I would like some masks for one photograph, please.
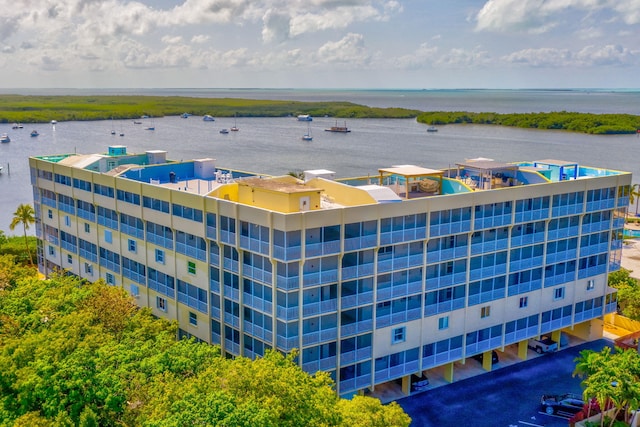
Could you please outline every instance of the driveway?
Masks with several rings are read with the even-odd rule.
[[[528,360],[520,363],[430,390],[396,401],[413,420],[411,426],[456,427],[462,426],[487,427],[567,427],[567,420],[539,413],[540,400],[541,394],[550,394],[571,392],[581,394],[580,379],[572,377],[576,358],[581,350],[587,349],[599,351],[606,346],[614,346],[611,341],[601,339]]]

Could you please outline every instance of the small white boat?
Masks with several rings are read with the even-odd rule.
[[[57,124],[57,121],[55,120],[51,120],[50,124],[51,123],[53,125]]]
[[[0,134],[0,143],[7,143],[11,141],[9,135],[5,133],[4,132],[1,136]]]
[[[303,115],[298,115],[297,118],[298,121],[311,121],[314,119],[309,114],[305,114]]]
[[[427,128],[427,132],[437,132],[438,130],[435,126],[431,126]]]
[[[236,116],[234,113],[234,125],[229,129],[232,131],[239,131],[239,128],[237,127],[236,120]]]
[[[312,141],[313,139],[313,137],[311,133],[311,129],[309,125],[307,133],[302,136],[302,140],[307,141]]]
[[[39,132],[37,130],[33,130],[30,134],[31,137],[35,137],[39,136]]]
[[[190,113],[186,113],[186,112],[182,114],[181,117],[181,118],[185,119],[191,116],[191,114]]]
[[[203,116],[203,121],[211,121],[211,122],[215,121],[215,118],[212,116],[207,114]]]
[[[12,126],[12,129],[22,129],[23,127],[23,125],[18,123],[14,123]]]
[[[222,129],[218,132],[221,134],[228,134],[229,132],[229,130],[225,128]]]

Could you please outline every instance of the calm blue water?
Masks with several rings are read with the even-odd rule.
[[[437,133],[426,133],[426,127],[411,119],[350,119],[346,124],[353,131],[348,134],[327,133],[322,130],[336,123],[332,118],[315,118],[312,123],[313,142],[302,141],[301,137],[307,130],[307,124],[292,118],[237,118],[239,132],[221,135],[218,129],[233,126],[233,118],[217,118],[215,122],[204,122],[196,116],[186,119],[170,117],[154,119],[155,131],[144,130],[149,122],[137,126],[131,121],[60,122],[53,128],[50,124],[28,125],[23,129],[12,130],[10,124],[0,124],[0,133],[8,132],[12,139],[11,143],[0,144],[0,165],[5,166],[0,178],[0,229],[7,231],[15,207],[21,203],[32,203],[32,192],[29,180],[28,157],[36,155],[105,152],[108,145],[123,144],[132,152],[159,149],[167,150],[170,159],[215,158],[220,167],[278,175],[297,170],[324,168],[335,171],[339,177],[376,175],[379,168],[400,164],[413,164],[433,168],[447,167],[467,158],[487,157],[502,161],[530,160],[552,158],[578,162],[582,164],[629,171],[640,177],[640,138],[633,136],[594,136],[561,132],[530,130],[473,125],[442,125]],[[101,94],[131,94],[235,97],[256,99],[345,100],[364,105],[405,107],[426,110],[452,110],[512,112],[555,110],[640,113],[640,92],[494,91],[312,91],[290,90],[168,90],[90,91]],[[89,91],[31,91],[40,94],[83,94]],[[124,137],[110,135],[111,127],[125,132]],[[28,136],[33,128],[41,133],[36,139]]]

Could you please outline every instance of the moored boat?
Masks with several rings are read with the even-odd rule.
[[[297,118],[298,121],[311,121],[314,119],[309,114],[305,114],[303,115],[298,115]]]
[[[438,130],[435,126],[431,126],[427,128],[427,132],[437,132]]]
[[[2,133],[4,134],[0,135],[0,143],[7,143],[11,141],[10,137],[6,133]]]
[[[215,121],[215,118],[212,116],[207,114],[203,116],[203,121],[213,121],[211,122]]]
[[[31,137],[37,137],[39,134],[40,133],[36,130],[32,130],[32,132],[30,134]]]
[[[346,123],[345,121],[344,126],[338,126],[336,120],[336,125],[331,127],[327,129],[324,130],[330,132],[342,133],[346,133],[351,132],[351,130],[347,128]]]
[[[224,134],[228,134],[229,132],[229,130],[225,128],[224,128],[220,130],[219,133]]]

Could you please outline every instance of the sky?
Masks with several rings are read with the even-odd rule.
[[[640,0],[136,0],[0,0],[0,88],[335,88],[426,89],[471,88],[640,88]]]

